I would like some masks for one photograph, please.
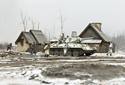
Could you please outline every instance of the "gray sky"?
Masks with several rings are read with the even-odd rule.
[[[40,23],[40,29],[44,31],[44,33],[45,33],[56,36],[59,34],[60,30],[60,17],[59,15],[61,10],[62,15],[64,19],[64,31],[66,34],[70,34],[71,32],[71,30],[75,30],[79,33],[78,34],[87,26],[89,22],[101,22],[102,24],[102,29],[106,34],[110,35],[114,35],[118,33],[123,33],[125,26],[124,21],[125,23],[125,1],[123,0],[0,0],[0,42],[14,42],[18,36],[19,34],[23,29],[21,22],[20,16],[20,12],[21,10],[26,17],[27,15],[28,21],[29,23],[28,28],[31,28],[30,21],[31,23],[31,19],[33,19],[35,23],[36,27],[39,21]],[[55,35],[53,34],[56,33]]]

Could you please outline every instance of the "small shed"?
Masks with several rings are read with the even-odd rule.
[[[45,43],[47,40],[46,36],[43,34],[41,30],[31,30],[28,32],[21,32],[19,36],[15,42],[15,43],[17,46],[17,51],[22,52],[30,51],[28,50],[32,47],[31,46],[35,45],[35,48],[33,48],[37,51],[43,51],[43,49],[45,45]]]
[[[105,53],[108,52],[110,43],[112,42],[108,36],[104,34],[104,33],[101,28],[101,23],[89,23],[87,27],[80,33],[79,37],[87,40],[83,40],[83,43],[88,44],[92,47],[96,47],[97,48],[97,52],[101,53]],[[88,37],[88,41],[87,39]]]
[[[29,31],[34,38],[36,42],[36,50],[39,51],[44,51],[44,47],[46,42],[47,42],[47,38],[46,37],[41,30],[31,30]]]

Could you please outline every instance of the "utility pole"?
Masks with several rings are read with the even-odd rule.
[[[61,35],[63,32],[63,18],[61,13],[60,12],[60,17],[61,23],[60,21],[61,27]]]
[[[63,30],[64,32],[64,21],[61,11],[60,14],[60,25],[61,31],[61,35],[60,39],[63,40],[65,36]]]

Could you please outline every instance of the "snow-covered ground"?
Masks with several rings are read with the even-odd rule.
[[[46,77],[42,75],[42,71],[41,69],[30,66],[26,66],[28,67],[1,67],[0,70],[0,85],[124,85],[125,83],[125,77],[121,77],[108,80],[104,81],[96,80],[89,79],[85,80],[75,79],[76,80],[71,80],[67,78],[52,78]]]
[[[115,55],[113,56],[118,57],[125,57],[125,52],[121,51],[119,51],[113,54]]]
[[[114,53],[113,52],[112,56],[107,56],[110,57],[125,57],[125,52],[121,51],[118,51]],[[101,56],[106,57],[107,55],[107,53],[95,53],[92,55],[90,56],[94,56],[103,57]]]
[[[75,60],[75,58],[70,60],[49,60],[39,59],[41,58],[26,57],[21,60],[20,55],[17,57],[12,56],[12,57],[7,56],[6,58],[0,58],[0,85],[124,85],[125,83],[125,75],[121,75],[124,74],[125,65],[124,60],[125,62],[125,53],[120,51],[117,53],[113,54],[112,58],[113,57],[118,57],[120,58],[118,59],[108,59],[108,58],[103,60],[103,58],[93,59],[83,59]],[[69,72],[69,73],[71,76],[70,77],[74,76],[74,75],[78,77],[74,78],[71,78],[63,76],[64,77],[49,76],[45,76],[43,71],[50,67],[51,68],[58,69],[56,70],[51,69],[49,70],[62,72],[61,70],[65,69],[64,70],[64,74]],[[104,80],[106,79],[102,79],[102,80],[98,78],[96,79],[93,78],[93,74],[96,72],[95,76],[105,75],[105,77],[109,76],[106,74],[100,73],[98,73],[104,70],[105,70],[104,72],[110,72],[114,74],[116,76],[111,76],[111,78]],[[105,56],[107,55],[105,54],[95,54],[91,56]],[[83,75],[83,77],[87,76],[89,78],[84,79],[80,79]],[[71,75],[71,71],[74,74],[72,75]],[[103,65],[105,66],[101,66],[101,64]],[[91,66],[95,66],[95,68],[93,67]],[[123,59],[121,58],[120,57],[123,57]],[[59,75],[63,75],[63,72],[62,74]],[[38,56],[42,54],[37,55]],[[18,63],[17,64],[17,65],[14,64]],[[86,67],[87,65],[88,67],[88,68]],[[104,67],[108,66],[107,67],[107,68]],[[121,74],[118,73],[121,72]],[[59,68],[62,67],[64,68]],[[93,71],[88,71],[91,70]],[[27,62],[28,60],[28,64]],[[32,59],[29,59],[30,58]],[[64,64],[65,63],[67,64]],[[107,71],[108,70],[110,71]],[[56,72],[55,73],[56,75]]]
[[[29,68],[23,67],[19,68],[15,67],[11,68],[13,67],[4,67],[0,69],[0,85],[68,85],[66,84],[71,85],[80,85],[81,80],[77,79],[79,80],[71,80],[64,78],[52,78],[44,77],[42,74],[42,70],[38,69],[40,68],[28,67]]]

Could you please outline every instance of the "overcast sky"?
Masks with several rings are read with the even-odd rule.
[[[101,22],[102,24],[102,29],[106,34],[111,35],[115,35],[118,33],[123,33],[124,30],[125,32],[125,1],[123,0],[0,0],[0,41],[3,42],[12,42],[14,43],[18,36],[21,31],[23,31],[23,28],[20,17],[20,13],[22,10],[23,14],[23,15],[27,16],[28,20],[27,20],[30,24],[32,19],[35,22],[36,30],[37,28],[38,21],[40,24],[40,29],[45,33],[46,33],[48,36],[50,32],[51,37],[53,36],[57,36],[60,32],[60,11],[62,15],[64,20],[64,31],[66,34],[70,34],[73,29],[74,32],[74,30],[78,32],[78,34],[87,26],[89,22]],[[33,28],[32,27],[29,23],[27,31],[29,28]]]

